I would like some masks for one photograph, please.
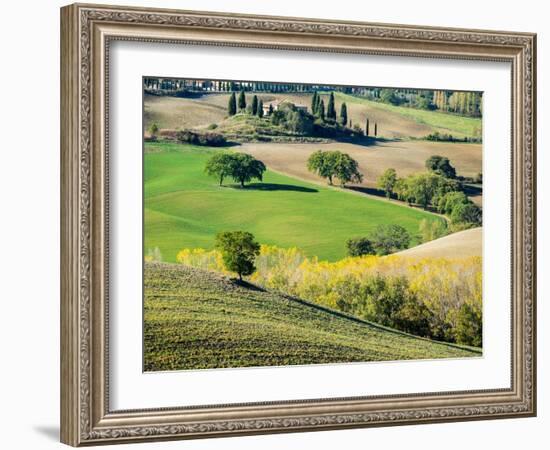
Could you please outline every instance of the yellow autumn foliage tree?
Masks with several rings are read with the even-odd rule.
[[[257,270],[248,280],[263,287],[276,290],[355,315],[359,317],[419,335],[452,342],[481,346],[482,276],[481,257],[451,258],[417,258],[397,256],[374,256],[348,257],[335,262],[320,261],[316,258],[308,258],[299,249],[262,245],[255,263]],[[219,252],[200,249],[184,249],[177,254],[177,262],[194,267],[229,274],[225,269]]]

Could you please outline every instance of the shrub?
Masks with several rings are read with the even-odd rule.
[[[364,237],[350,238],[346,243],[348,255],[353,257],[367,255],[377,254],[370,239]]]
[[[203,132],[187,130],[182,130],[177,132],[175,136],[178,142],[196,145],[207,146],[212,146],[214,147],[223,146],[227,144],[226,140],[224,136],[218,133],[208,132]]]
[[[443,157],[438,155],[434,155],[427,159],[425,165],[427,169],[435,173],[444,177],[454,179],[456,176],[456,171],[454,167],[450,164],[450,160],[446,157]]]
[[[482,343],[482,313],[480,307],[475,307],[468,303],[463,303],[458,310],[456,326],[454,330],[455,340],[458,343],[477,347],[481,347]]]

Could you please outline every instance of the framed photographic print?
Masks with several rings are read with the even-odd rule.
[[[536,415],[535,282],[535,132],[536,38],[534,34],[103,6],[77,4],[61,8],[62,167],[61,440],[73,446],[100,444],[528,416]]]

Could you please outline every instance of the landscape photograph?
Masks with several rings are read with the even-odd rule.
[[[257,81],[150,77],[143,77],[143,367],[144,372],[483,357],[482,235],[483,213],[483,96],[481,92],[366,86],[345,86]]]

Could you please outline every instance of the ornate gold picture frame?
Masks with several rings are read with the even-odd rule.
[[[160,440],[303,431],[532,416],[536,415],[536,210],[536,157],[536,35],[524,33],[333,21],[309,19],[76,4],[61,8],[61,421],[61,441],[74,446]],[[223,405],[112,411],[109,400],[109,239],[109,156],[108,141],[109,49],[114,41],[127,41],[293,50],[427,58],[507,62],[511,64],[512,184],[503,188],[512,191],[511,384],[509,388],[445,392],[410,393],[399,395],[287,401]]]

